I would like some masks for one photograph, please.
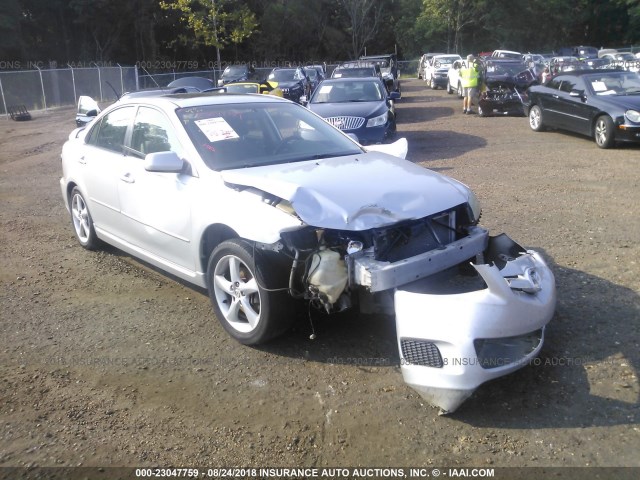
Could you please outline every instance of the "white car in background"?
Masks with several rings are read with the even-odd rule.
[[[459,98],[463,98],[463,91],[461,81],[460,73],[460,69],[464,66],[466,66],[466,59],[461,59],[453,62],[449,68],[447,74],[447,81],[446,90],[448,94],[452,94],[455,92]]]
[[[424,74],[428,63],[430,59],[434,56],[439,55],[444,55],[444,53],[426,53],[421,56],[421,57],[418,68],[418,79],[423,79],[424,81],[425,77]]]
[[[448,81],[448,73],[449,69],[454,62],[462,59],[460,55],[454,54],[448,54],[444,55],[438,55],[433,57],[427,62],[427,66],[425,70],[424,79],[426,81],[430,88],[434,89],[447,87]]]

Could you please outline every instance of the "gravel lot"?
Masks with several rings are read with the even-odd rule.
[[[77,244],[59,190],[61,146],[73,128],[74,109],[36,112],[31,122],[0,121],[1,270],[0,405],[0,467],[19,466],[375,466],[640,466],[640,425],[638,369],[640,365],[640,146],[626,146],[608,151],[599,150],[591,139],[555,132],[533,133],[524,118],[463,116],[461,101],[441,90],[431,91],[419,80],[403,83],[403,98],[398,104],[398,133],[409,138],[409,159],[470,184],[483,204],[483,224],[495,234],[505,232],[521,244],[541,251],[552,265],[558,284],[558,311],[549,326],[539,364],[482,386],[454,415],[442,417],[402,381],[392,317],[347,315],[316,321],[317,340],[309,341],[310,325],[303,318],[289,334],[262,348],[243,347],[228,337],[213,315],[206,293],[179,282],[114,249],[88,253]],[[381,359],[380,365],[335,362],[352,358]]]

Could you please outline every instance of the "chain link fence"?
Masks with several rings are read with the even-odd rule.
[[[24,106],[30,111],[45,110],[58,107],[75,105],[81,95],[90,96],[99,101],[113,101],[124,92],[137,90],[139,86],[137,67],[118,66],[108,67],[49,69],[41,69],[22,71],[0,71],[0,96],[2,101],[0,105],[0,114],[7,115],[12,107]]]
[[[197,76],[211,79],[215,84],[221,75],[222,70],[205,70],[199,71],[150,73],[143,69],[141,74],[136,66],[95,67],[42,69],[18,71],[0,71],[0,114],[9,116],[10,108],[24,106],[29,112],[77,104],[78,98],[83,95],[89,96],[101,102],[115,101],[122,93],[139,89],[163,87],[175,80],[184,77]],[[408,77],[416,75],[418,61],[398,61],[402,75]],[[256,79],[265,80],[273,68],[256,68]],[[328,76],[336,65],[327,65]]]
[[[173,81],[181,78],[194,76],[203,77],[212,80],[217,86],[217,80],[222,76],[222,70],[208,70],[180,72],[178,71],[153,73],[143,70],[143,73],[139,74],[139,88],[156,88],[166,86]],[[409,78],[417,77],[419,59],[408,61],[398,61],[398,67],[402,76]],[[267,80],[269,73],[274,69],[270,67],[266,68],[259,67],[255,69],[255,79],[259,81]],[[338,64],[325,65],[327,76],[330,76],[332,71]],[[297,66],[293,62],[292,66]],[[284,63],[283,66],[288,66]]]

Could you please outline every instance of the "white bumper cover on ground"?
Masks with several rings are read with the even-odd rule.
[[[538,253],[534,251],[524,251],[505,235],[491,238],[486,259],[501,266],[487,264],[473,265],[486,285],[472,290],[458,282],[458,277],[451,278],[441,274],[398,288],[395,293],[395,306],[397,333],[403,377],[406,383],[416,390],[430,403],[449,413],[454,411],[483,383],[521,368],[537,355],[543,344],[545,326],[553,316],[556,300],[555,280],[552,273]],[[458,292],[442,291],[445,285],[455,288]]]

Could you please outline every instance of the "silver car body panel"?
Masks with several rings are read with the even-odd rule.
[[[445,280],[437,275],[397,289],[395,293],[395,306],[397,335],[401,358],[401,368],[404,380],[431,404],[448,413],[455,411],[482,383],[509,373],[526,366],[542,349],[544,328],[553,316],[556,302],[555,278],[542,258],[536,251],[527,251],[509,262],[500,270],[497,266],[486,264],[474,265],[487,288],[446,294],[440,289]],[[405,357],[407,341],[413,342],[411,347],[440,353],[440,363],[428,365],[413,362]],[[491,358],[481,358],[475,343],[488,340],[494,343],[495,355]],[[521,347],[534,332],[539,332],[539,340]]]
[[[379,152],[371,152],[366,154],[277,165],[273,165],[221,172],[222,179],[231,184],[253,187],[289,201],[302,221],[311,226],[334,229],[356,231],[387,226],[404,220],[422,218],[451,208],[469,201],[469,191],[467,187],[449,178],[404,160]]]

